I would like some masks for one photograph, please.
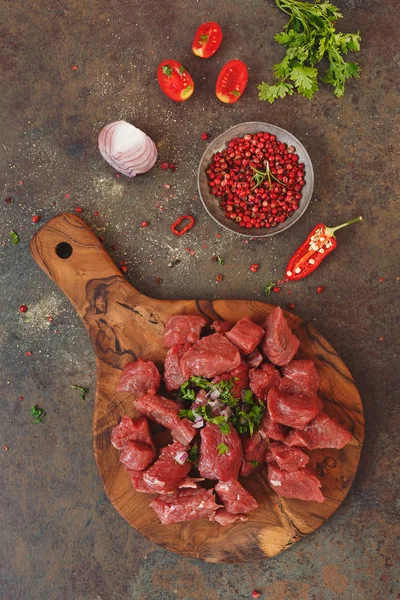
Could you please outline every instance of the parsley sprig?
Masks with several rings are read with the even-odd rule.
[[[324,77],[320,77],[321,82],[333,85],[335,95],[339,98],[344,94],[345,84],[348,79],[359,76],[359,67],[357,63],[344,60],[342,55],[352,51],[360,51],[360,33],[336,33],[335,22],[342,17],[339,9],[329,2],[316,0],[312,3],[295,0],[276,0],[277,7],[290,16],[289,21],[283,31],[275,35],[275,41],[286,48],[286,55],[280,63],[274,65],[274,73],[277,80],[273,86],[263,82],[258,86],[259,92],[259,99],[272,103],[278,98],[293,94],[295,90],[307,98],[312,98],[318,89],[318,70],[314,67],[324,58],[328,60],[329,66]]]
[[[275,288],[276,283],[272,281],[271,280],[268,284],[263,287],[263,290],[262,290],[265,295],[270,295],[273,290],[274,286]]]
[[[44,416],[45,418],[46,413],[43,409],[39,408],[36,404],[31,407],[31,414],[34,420],[33,423],[38,423],[43,422]]]
[[[86,395],[89,391],[89,389],[81,386],[75,385],[71,385],[72,389],[75,389],[79,391],[80,395],[82,401],[84,401],[86,397]]]

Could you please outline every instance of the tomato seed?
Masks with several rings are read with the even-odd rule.
[[[34,215],[32,218],[32,223],[36,224],[37,223],[41,220],[41,216],[39,215]]]
[[[32,352],[30,351],[26,351],[25,354],[25,356],[30,357],[32,354]]]
[[[75,210],[76,213],[82,213],[83,211],[84,210],[80,207],[76,207]]]
[[[163,162],[162,164],[161,162],[160,168],[164,170],[167,170],[169,166],[167,162]]]
[[[26,305],[22,305],[19,307],[19,311],[22,313],[26,313],[28,311],[28,307]]]
[[[325,291],[325,287],[323,286],[318,286],[316,291],[317,291],[318,294],[323,293]]]
[[[204,132],[203,134],[202,132],[201,139],[205,141],[208,140],[209,136],[208,133]]]
[[[147,228],[145,227],[149,226],[149,222],[147,221],[143,221],[141,224],[141,228]]]

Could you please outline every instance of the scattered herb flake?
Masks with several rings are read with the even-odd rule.
[[[209,35],[207,34],[203,34],[199,36],[199,42],[202,46],[203,45],[208,41],[209,37]]]
[[[179,68],[179,74],[182,75],[184,74],[185,70],[182,64]]]
[[[172,73],[172,68],[169,66],[168,65],[164,65],[162,68],[162,73],[166,75],[168,77],[170,77]]]
[[[240,96],[240,92],[237,90],[231,90],[233,91],[228,92],[232,95],[236,97],[239,97]]]
[[[81,386],[76,385],[72,385],[71,387],[78,390],[80,394],[81,400],[84,401],[86,397],[86,395],[89,391],[89,389]]]
[[[44,416],[45,418],[46,413],[43,409],[39,408],[36,404],[31,407],[31,414],[34,420],[33,422],[36,423],[43,422]]]
[[[178,416],[181,418],[186,418],[192,421],[193,423],[195,420],[195,416],[194,412],[190,409],[182,409],[178,412]]]
[[[220,455],[230,452],[229,451],[229,447],[224,443],[222,443],[217,446],[219,456]]]
[[[259,461],[255,460],[251,460],[250,462],[253,467],[256,468],[259,466],[260,466],[260,465]]]
[[[271,280],[268,284],[263,287],[263,290],[262,290],[265,295],[269,295],[273,290],[276,284],[272,281]]]
[[[20,239],[17,233],[16,232],[12,230],[10,233],[10,236],[12,244],[15,245],[19,243]]]
[[[198,446],[196,445],[194,445],[190,450],[188,453],[188,460],[193,463],[197,463],[198,457]]]

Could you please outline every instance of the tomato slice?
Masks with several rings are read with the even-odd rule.
[[[248,70],[246,65],[240,60],[231,60],[223,66],[217,80],[216,87],[216,94],[219,100],[225,103],[235,103],[242,95],[246,87],[248,79]]]
[[[177,102],[182,102],[188,99],[193,94],[194,88],[194,83],[192,78],[186,69],[177,60],[165,60],[158,65],[157,76],[158,82],[162,90],[168,97]]]
[[[195,55],[204,58],[208,58],[216,53],[222,41],[223,34],[221,28],[217,22],[207,22],[200,25],[196,32],[192,45],[192,50]]]

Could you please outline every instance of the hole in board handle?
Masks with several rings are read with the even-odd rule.
[[[72,247],[69,243],[65,242],[61,242],[56,246],[55,251],[58,257],[62,259],[67,259],[71,256],[73,252],[73,248]]]

